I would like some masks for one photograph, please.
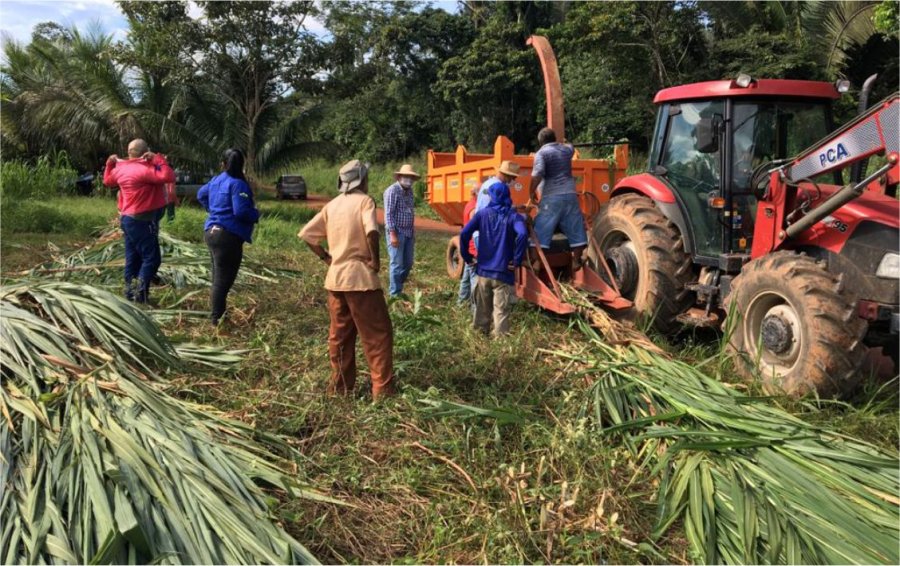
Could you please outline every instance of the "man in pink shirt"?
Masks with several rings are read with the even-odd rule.
[[[149,287],[161,263],[161,255],[158,238],[159,224],[166,202],[165,183],[174,183],[175,174],[163,155],[151,153],[145,140],[136,139],[128,144],[128,159],[120,159],[115,153],[107,159],[103,182],[107,187],[119,187],[118,205],[125,244],[125,294],[128,299],[145,304],[149,296]]]

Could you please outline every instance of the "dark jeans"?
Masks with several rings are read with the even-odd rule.
[[[161,263],[161,254],[158,237],[159,231],[159,220],[138,220],[130,216],[121,216],[120,223],[124,234],[125,250],[125,294],[128,299],[142,303],[148,301],[150,284],[154,278]]]
[[[219,226],[213,225],[205,233],[205,240],[210,251],[212,262],[212,283],[210,304],[211,308],[211,320],[216,325],[225,313],[227,296],[237,276],[242,261],[243,249],[243,239]]]

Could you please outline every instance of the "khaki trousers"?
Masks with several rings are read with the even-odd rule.
[[[491,333],[491,325],[493,320],[493,336],[499,336],[509,333],[510,298],[513,294],[513,286],[503,282],[485,277],[478,277],[474,291],[475,303],[474,326],[486,334]]]
[[[377,399],[395,393],[392,364],[393,330],[382,290],[366,291],[328,292],[328,305],[331,322],[329,336],[329,351],[332,370],[332,377],[328,389],[329,393],[349,393],[354,389],[357,373],[355,347],[358,333],[371,373],[373,398]]]

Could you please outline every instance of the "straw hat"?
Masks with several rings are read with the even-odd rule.
[[[339,192],[346,193],[351,191],[359,187],[367,177],[368,167],[357,159],[348,162],[342,166],[339,172]]]
[[[503,161],[498,169],[498,173],[508,175],[513,177],[517,177],[520,171],[520,167],[518,163],[512,161]]]
[[[411,177],[420,178],[419,174],[415,172],[410,164],[403,164],[399,170],[395,172],[395,176],[407,176]]]

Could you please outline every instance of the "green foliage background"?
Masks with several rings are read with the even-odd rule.
[[[872,72],[880,75],[873,98],[877,99],[898,88],[897,1],[756,1],[741,2],[682,1],[668,2],[459,2],[454,13],[420,2],[198,2],[200,17],[189,16],[187,2],[118,2],[130,25],[125,41],[117,41],[97,28],[75,30],[50,21],[36,26],[29,44],[4,43],[2,137],[5,158],[34,158],[51,150],[66,150],[76,170],[98,170],[108,153],[121,153],[130,138],[141,136],[183,168],[213,170],[221,150],[235,145],[246,150],[251,176],[266,183],[280,173],[300,169],[311,160],[336,161],[352,157],[378,162],[405,160],[430,148],[447,151],[462,143],[477,151],[488,150],[497,134],[508,135],[523,152],[534,149],[536,132],[544,122],[543,88],[538,60],[524,42],[531,33],[549,36],[559,59],[567,110],[567,138],[578,143],[628,138],[637,151],[646,150],[654,113],[652,98],[659,89],[689,82],[733,77],[742,71],[758,77],[830,80],[846,76],[858,87]],[[854,113],[853,96],[839,104],[839,121]],[[310,33],[312,18],[323,24],[325,32]]]

